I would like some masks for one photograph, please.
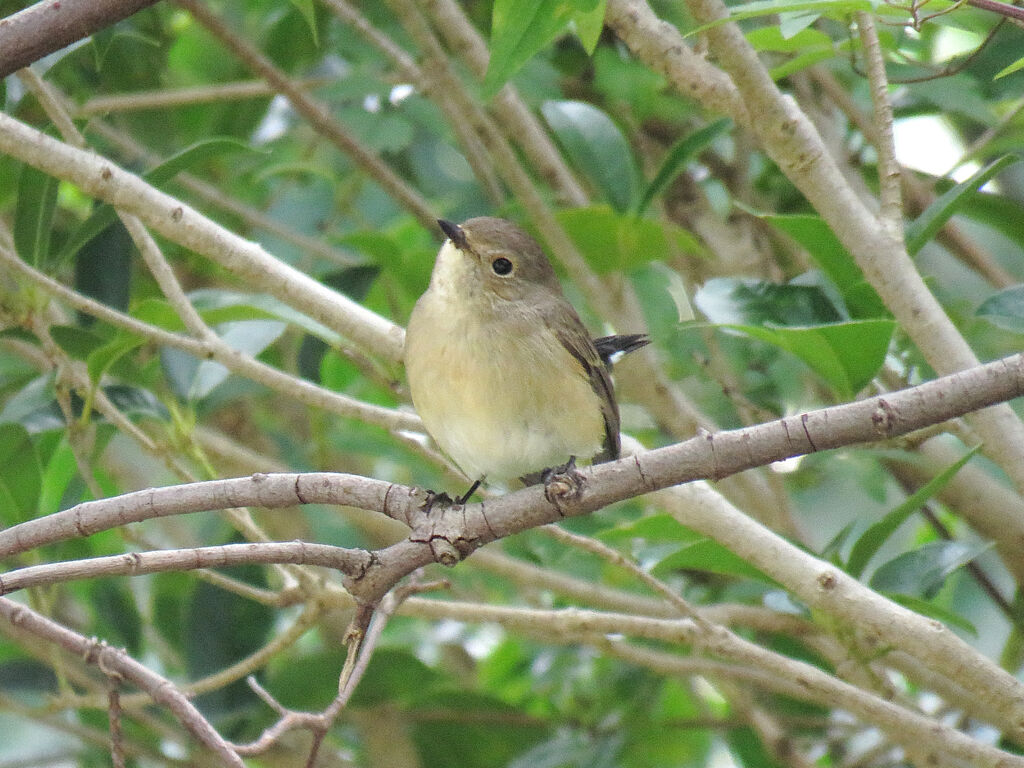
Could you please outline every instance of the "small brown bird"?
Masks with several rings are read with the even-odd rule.
[[[485,476],[501,482],[516,478],[535,483],[543,470],[579,457],[601,462],[620,456],[619,414],[609,373],[611,357],[643,347],[649,340],[641,334],[592,339],[564,293],[541,246],[517,225],[499,218],[479,217],[458,225],[440,219],[438,223],[447,238],[439,251],[428,290],[419,298],[408,324],[404,357],[413,404],[438,446],[471,478],[478,478],[470,494]]]

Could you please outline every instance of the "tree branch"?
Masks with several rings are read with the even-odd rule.
[[[362,575],[349,577],[346,586],[358,602],[372,606],[403,577],[432,561],[451,566],[485,543],[571,515],[586,514],[620,500],[705,477],[717,478],[773,461],[859,442],[890,438],[1024,393],[1024,355],[1017,355],[899,392],[803,414],[748,428],[698,436],[688,441],[582,470],[583,480],[578,496],[550,501],[540,485],[467,507],[454,506],[424,515],[419,511],[422,491],[347,474],[265,475],[146,491],[84,504],[50,516],[26,522],[0,532],[0,554],[13,554],[36,546],[158,516],[249,504],[271,508],[302,503],[339,503],[378,511],[407,523],[413,529],[407,539],[375,552]],[[903,650],[935,669],[944,670],[971,694],[990,719],[1016,738],[1024,735],[1024,686],[939,624],[889,601],[842,572],[775,535],[734,508],[702,484],[691,483],[665,491],[664,500],[682,523],[715,539],[781,583],[811,607],[829,613],[857,632],[866,648]]]
[[[94,638],[90,639],[72,631],[19,603],[7,598],[0,597],[0,616],[12,625],[57,645],[95,665],[108,676],[114,674],[130,681],[149,693],[154,702],[167,707],[194,737],[217,755],[223,765],[245,768],[241,758],[213,728],[191,702],[169,681],[129,657],[124,651],[110,647]]]
[[[168,331],[133,318],[72,290],[28,265],[13,253],[0,246],[0,263],[25,279],[79,311],[158,344],[186,352],[202,360],[209,359],[217,361],[231,371],[290,396],[303,403],[349,418],[354,418],[389,429],[405,429],[422,430],[422,424],[414,414],[365,403],[349,396],[329,390],[284,372],[230,347],[217,336],[195,339]]]
[[[781,692],[831,708],[841,708],[882,729],[896,742],[909,747],[934,751],[935,757],[954,756],[973,765],[1024,765],[1024,758],[981,743],[950,727],[938,726],[934,720],[859,689],[811,665],[759,647],[723,627],[691,619],[657,619],[618,613],[604,613],[574,609],[546,610],[485,605],[421,599],[412,604],[408,613],[430,619],[446,618],[472,622],[495,622],[504,627],[538,636],[570,639],[575,645],[581,636],[593,638],[587,643],[604,650],[623,649],[634,663],[664,671],[666,665],[678,660],[682,665],[668,674],[693,675],[693,663],[700,664],[699,654],[708,653],[737,665],[731,671],[760,687]],[[619,634],[627,635],[694,647],[693,658],[659,651],[608,638]],[[719,669],[705,672],[712,675],[724,673]]]
[[[0,596],[26,588],[69,581],[119,575],[140,575],[173,571],[230,567],[245,564],[277,564],[312,565],[330,568],[351,577],[358,578],[373,561],[369,552],[299,541],[286,543],[272,542],[253,542],[176,550],[140,552],[29,566],[0,575]]]
[[[247,241],[106,159],[64,144],[0,112],[0,150],[53,176],[72,182],[89,194],[137,216],[148,226],[174,242],[214,260],[252,287],[270,293],[344,335],[368,350],[392,360],[400,359],[404,335],[400,327],[275,258],[256,243]]]
[[[413,188],[384,162],[373,150],[366,146],[334,119],[327,107],[313,98],[246,40],[234,32],[202,2],[195,0],[174,0],[175,4],[187,11],[252,71],[262,77],[280,93],[286,97],[294,109],[305,117],[316,131],[328,139],[359,166],[376,183],[386,190],[430,232],[435,231],[436,215],[431,205]]]
[[[688,6],[698,23],[711,25],[705,30],[715,56],[735,85],[731,88],[721,84],[725,75],[690,50],[675,27],[658,20],[644,0],[608,0],[608,22],[640,59],[657,71],[664,72],[683,94],[697,98],[708,108],[723,111],[753,133],[763,149],[812,204],[853,257],[884,302],[935,370],[943,375],[977,365],[977,357],[926,286],[900,239],[892,237],[849,186],[807,115],[780,90],[737,25],[729,21],[729,9],[719,0],[688,0]],[[1024,494],[1024,425],[1011,408],[1002,406],[976,414],[972,421],[985,443],[985,452],[1008,473],[1018,489]]]
[[[903,241],[903,218],[901,188],[901,171],[896,156],[893,134],[893,111],[888,92],[888,84],[883,53],[872,15],[866,12],[857,12],[857,23],[866,62],[874,113],[874,119],[878,165],[880,207],[879,216],[893,239]]]
[[[42,0],[42,1],[0,20],[0,80],[20,69],[74,42],[112,25],[144,8],[154,4],[157,0]]]

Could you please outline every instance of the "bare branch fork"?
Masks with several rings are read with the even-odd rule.
[[[277,508],[310,503],[346,505],[378,512],[407,524],[412,530],[409,539],[374,553],[371,562],[346,561],[352,595],[364,603],[376,603],[397,581],[414,569],[435,561],[451,565],[488,542],[569,516],[587,514],[615,502],[702,478],[717,479],[779,460],[858,443],[893,438],[1024,394],[1024,355],[1018,354],[894,393],[796,415],[742,429],[701,434],[686,441],[582,470],[585,481],[577,494],[549,500],[539,485],[493,500],[423,515],[419,510],[425,495],[418,489],[364,477],[336,473],[268,474],[145,490],[97,501],[92,501],[0,531],[0,558],[50,543],[156,517],[245,506]],[[138,553],[126,556],[123,573],[132,573],[141,567]],[[14,576],[31,570],[26,568],[5,575],[0,592],[10,591]],[[310,548],[302,556],[315,558]]]
[[[259,543],[166,552],[131,553],[116,557],[29,567],[9,572],[0,582],[0,593],[44,582],[118,573],[130,574],[248,562],[291,562],[324,565],[340,570],[344,585],[363,607],[359,613],[369,619],[374,606],[404,577],[431,561],[452,565],[485,543],[569,515],[584,514],[619,500],[664,488],[662,502],[681,521],[719,540],[787,587],[810,606],[839,616],[840,622],[857,622],[862,642],[878,647],[899,648],[935,670],[957,665],[959,682],[986,717],[1014,739],[1024,736],[1024,686],[970,648],[941,625],[895,605],[833,567],[798,549],[733,509],[711,506],[713,493],[697,484],[677,485],[701,477],[718,478],[776,460],[856,443],[890,438],[1024,394],[1024,355],[1017,355],[892,394],[819,410],[740,430],[701,435],[684,442],[584,470],[584,481],[577,495],[549,500],[537,486],[498,499],[424,515],[419,509],[423,494],[406,486],[343,474],[273,474],[148,490],[79,505],[71,509],[0,531],[0,556],[148,518],[246,504],[275,508],[305,503],[339,503],[375,510],[411,525],[408,539],[373,553],[305,543]],[[36,621],[36,613],[0,597],[0,614],[70,648]],[[282,718],[278,728],[322,726],[325,714]],[[209,733],[207,744],[225,755],[225,745]],[[199,727],[186,712],[180,716],[194,734]],[[149,682],[142,687],[152,692],[165,684]],[[226,748],[234,756],[247,747]],[[342,695],[352,687],[343,683]]]

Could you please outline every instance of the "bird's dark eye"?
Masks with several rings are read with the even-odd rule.
[[[513,264],[508,258],[500,257],[492,261],[492,268],[495,273],[501,276],[509,275],[513,269]]]

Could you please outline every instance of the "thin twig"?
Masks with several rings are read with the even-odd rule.
[[[117,112],[130,112],[155,109],[164,109],[206,103],[217,103],[234,100],[263,98],[275,95],[277,91],[263,80],[225,83],[180,88],[130,92],[90,98],[75,110],[76,117],[90,117]],[[296,80],[297,87],[312,90],[331,83],[333,78],[317,77]]]
[[[296,110],[306,118],[314,129],[337,146],[404,207],[429,231],[434,231],[437,217],[432,206],[373,151],[356,138],[335,119],[326,106],[314,99],[278,68],[260,51],[231,29],[203,3],[196,0],[175,0],[175,4],[187,10],[202,26],[219,40],[252,71],[262,77],[287,99]]]
[[[112,762],[113,768],[126,768],[123,739],[122,714],[119,685],[118,680],[112,675],[109,679],[109,703],[108,712]]]
[[[42,639],[60,646],[109,672],[113,671],[148,692],[154,701],[168,708],[197,740],[213,751],[224,765],[245,768],[238,754],[216,731],[188,699],[168,680],[148,669],[131,658],[124,652],[83,636],[10,599],[0,597],[0,616],[13,625],[29,632]]]
[[[866,61],[872,101],[874,109],[874,120],[878,161],[880,218],[892,238],[903,239],[903,228],[900,167],[896,155],[893,134],[893,111],[889,96],[884,57],[872,15],[862,11],[857,14],[858,28]]]
[[[450,97],[429,72],[424,72],[402,48],[395,44],[393,40],[375,27],[362,13],[346,0],[324,0],[325,4],[342,20],[356,30],[388,58],[398,69],[400,74],[436,103],[444,112],[460,146],[476,177],[493,206],[500,207],[505,204],[505,194],[498,180],[492,163],[480,141],[466,120],[462,119]]]
[[[616,550],[593,538],[573,533],[556,525],[548,525],[541,528],[543,532],[559,541],[591,553],[628,572],[647,586],[667,600],[681,615],[697,619],[699,618],[699,611],[684,598],[662,581],[653,576],[643,569],[631,559],[626,557]]]
[[[285,373],[250,356],[232,349],[218,339],[192,339],[135,319],[68,288],[25,263],[12,252],[0,246],[0,264],[19,274],[78,310],[158,344],[182,350],[200,359],[213,359],[231,370],[310,405],[347,417],[361,419],[389,429],[422,429],[421,423],[414,415],[362,402],[343,394],[320,387],[304,379]]]
[[[562,157],[558,149],[534,114],[523,101],[515,87],[509,82],[495,95],[491,107],[507,137],[517,144],[536,172],[571,206],[583,206],[589,202],[588,195]],[[426,0],[420,4],[424,12],[431,20],[434,28],[444,39],[448,46],[473,72],[479,80],[483,79],[489,59],[487,46],[462,9],[454,0]]]

